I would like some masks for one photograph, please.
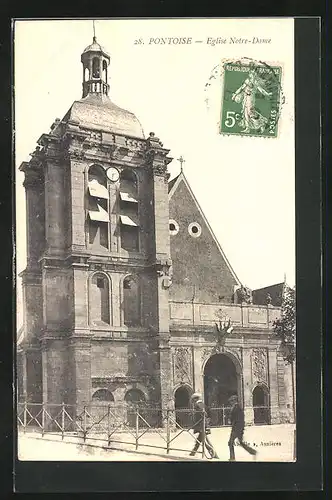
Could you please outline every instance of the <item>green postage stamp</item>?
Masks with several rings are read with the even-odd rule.
[[[271,66],[267,64],[250,61],[244,63],[240,61],[223,63],[223,80],[222,99],[220,129],[220,134],[235,135],[269,137],[275,138],[278,134],[278,122],[280,113],[281,99],[281,83],[282,70],[280,66]]]

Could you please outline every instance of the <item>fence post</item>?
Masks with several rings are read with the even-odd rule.
[[[204,458],[205,454],[205,441],[206,437],[205,430],[206,420],[205,416],[205,412],[204,409],[202,413],[203,423],[203,428],[202,437],[203,435],[202,444],[202,458]]]
[[[45,430],[45,414],[44,401],[42,404],[42,437],[44,436]]]
[[[24,405],[23,422],[24,433],[26,432],[27,420],[27,401],[25,401]]]
[[[139,418],[138,407],[136,406],[135,424],[135,448],[137,451],[138,447],[138,442],[139,436],[138,438],[139,428]]]
[[[168,455],[170,451],[170,418],[169,418],[171,409],[170,411],[168,408],[166,411],[166,451]]]
[[[87,427],[86,416],[86,407],[84,404],[83,411],[83,439],[85,443],[86,439],[86,431],[87,433],[86,429]]]
[[[108,410],[107,427],[107,432],[108,444],[108,448],[110,445],[110,406],[108,403]]]
[[[63,401],[62,403],[61,420],[62,436],[62,440],[64,440],[65,421],[65,405]]]

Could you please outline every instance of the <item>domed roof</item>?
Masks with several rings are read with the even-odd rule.
[[[101,52],[108,57],[110,56],[107,53],[99,43],[97,42],[96,37],[93,37],[93,43],[86,47],[83,52],[82,55],[89,52]]]
[[[116,133],[143,139],[145,138],[142,126],[134,114],[116,105],[110,100],[108,96],[90,94],[78,101],[75,101],[66,115],[65,119],[70,119],[78,121],[81,126],[86,128],[99,130],[111,133]]]

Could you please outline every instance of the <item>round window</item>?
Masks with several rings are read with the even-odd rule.
[[[175,235],[177,234],[179,230],[179,226],[178,223],[174,220],[170,220],[169,223],[169,231],[171,235]]]
[[[191,236],[196,238],[200,236],[202,231],[201,226],[196,222],[192,223],[188,226],[188,231]]]

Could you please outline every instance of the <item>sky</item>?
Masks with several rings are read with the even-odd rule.
[[[173,178],[180,170],[178,159],[181,155],[185,158],[184,173],[224,252],[241,282],[252,289],[283,281],[285,273],[289,285],[295,284],[295,176],[293,19],[184,19],[114,20],[96,19],[95,26],[97,40],[111,56],[109,71],[110,98],[117,105],[135,113],[142,124],[146,138],[151,130],[159,137],[174,159],[168,168]],[[85,47],[92,43],[93,25],[91,20],[16,21],[14,38],[16,197],[17,216],[16,225],[16,260],[18,274],[26,265],[25,199],[23,184],[24,176],[18,169],[22,161],[27,161],[42,133],[48,132],[55,118],[62,118],[75,100],[80,100],[82,89],[82,68],[80,57]],[[221,78],[209,80],[213,69],[224,59],[230,60],[244,57],[280,65],[283,71],[282,87],[285,101],[282,107],[277,138],[230,136],[220,135],[218,129],[221,100]],[[192,43],[161,45],[159,38],[192,38]],[[239,39],[271,39],[270,43],[245,44]],[[18,315],[20,323],[21,284],[18,277]],[[208,38],[226,39],[226,43],[210,44]],[[237,39],[238,43],[230,43],[230,38]]]

